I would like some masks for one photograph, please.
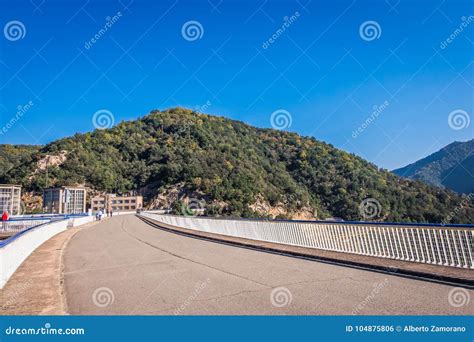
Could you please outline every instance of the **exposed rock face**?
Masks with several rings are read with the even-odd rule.
[[[63,150],[57,155],[46,155],[37,161],[35,170],[34,171],[29,177],[30,182],[34,177],[34,176],[42,171],[44,171],[51,167],[57,167],[64,163],[66,161],[67,157],[68,151]]]
[[[21,198],[21,210],[20,214],[26,214],[41,213],[42,211],[43,200],[41,195],[36,195],[32,192],[23,192]]]
[[[201,210],[205,214],[208,209],[212,208],[212,216],[218,216],[225,212],[229,204],[222,201],[208,201],[203,193],[191,192],[184,188],[184,184],[182,183],[168,188],[161,192],[153,198],[145,208],[146,210],[163,209],[172,209],[175,202],[180,201],[192,210]],[[304,206],[297,210],[290,212],[282,202],[275,206],[270,205],[263,197],[262,195],[258,195],[255,203],[249,206],[250,209],[261,216],[273,218],[284,218],[300,220],[313,220],[317,219],[316,211],[312,208],[308,206]]]
[[[250,206],[250,210],[251,209],[261,215],[268,216],[272,218],[285,217],[285,218],[301,220],[314,220],[318,217],[315,210],[307,206],[305,206],[295,211],[289,211],[282,202],[274,206],[264,200],[263,196],[259,195],[255,203]]]
[[[45,156],[41,159],[37,161],[37,166],[35,172],[35,173],[41,171],[45,170],[49,167],[51,167],[58,166],[62,164],[66,161],[68,152],[64,150],[59,153],[59,155],[47,155]]]
[[[169,187],[155,196],[149,203],[145,208],[149,210],[158,209],[170,209],[175,202],[180,201],[191,206],[198,206],[203,208],[206,206],[206,202],[204,194],[196,192],[190,191],[184,187],[184,183],[180,183]]]

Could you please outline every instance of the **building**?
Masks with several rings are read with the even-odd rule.
[[[43,190],[43,209],[46,213],[61,214],[71,214],[86,213],[86,189],[82,187],[59,187],[57,188],[48,188]]]
[[[6,211],[11,215],[19,215],[21,212],[21,186],[17,185],[4,184],[0,184],[0,212],[2,213]]]
[[[91,200],[91,206],[92,212],[96,212],[101,209],[106,212],[113,211],[111,212],[132,211],[143,208],[143,196],[118,196],[114,194],[108,194],[106,195],[93,197]]]
[[[93,213],[94,213],[100,210],[105,211],[107,210],[108,205],[106,204],[107,200],[107,195],[103,196],[96,196],[92,198],[91,199],[91,209]]]

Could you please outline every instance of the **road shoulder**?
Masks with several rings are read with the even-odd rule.
[[[62,315],[66,314],[66,303],[64,299],[63,286],[63,275],[62,254],[71,238],[79,231],[96,223],[92,222],[76,228],[71,228],[54,236],[40,246],[23,262],[0,292],[0,315]]]

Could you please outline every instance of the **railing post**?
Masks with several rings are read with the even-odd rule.
[[[392,227],[388,227],[387,229],[387,233],[388,239],[392,253],[392,257],[395,259],[398,259],[399,257],[398,251],[396,247],[395,235],[394,230]]]
[[[416,240],[414,232],[414,230],[413,228],[409,230],[411,230],[412,242],[413,243],[410,243],[411,246],[412,244],[415,250],[416,258],[417,263],[418,262],[420,262],[420,259],[418,249],[418,245],[419,245]]]
[[[321,225],[320,230],[323,243],[324,249],[329,250],[328,238],[327,238],[325,224]]]
[[[328,238],[328,242],[329,250],[335,250],[331,234],[330,227],[331,226],[325,225],[325,231]]]
[[[401,234],[403,243],[407,257],[407,259],[409,259],[413,260],[412,256],[410,254],[407,246],[404,232],[405,231],[402,227],[401,232]]]
[[[378,251],[378,256],[383,257],[384,257],[384,253],[381,246],[382,246],[382,243],[380,235],[379,237],[380,232],[380,228],[378,227],[373,227],[373,230],[376,241],[376,243]]]
[[[322,248],[321,237],[320,238],[319,228],[319,224],[314,224],[313,229],[313,233],[316,239],[316,243],[318,248]]]
[[[438,229],[441,241],[442,248],[443,250],[444,260],[445,260],[444,264],[446,265],[450,264],[449,263],[446,250],[445,243],[444,239],[443,238],[442,229]]]
[[[356,253],[360,254],[361,253],[360,248],[360,246],[357,237],[357,233],[355,227],[352,225],[350,225],[351,238],[353,242],[355,254]]]
[[[352,233],[352,229],[351,231],[352,226],[345,226],[346,228],[346,235],[349,242],[350,249],[351,253],[355,253],[356,251],[354,243],[352,237],[353,239]]]
[[[438,260],[438,264],[443,264],[443,260],[441,256],[441,251],[439,247],[437,235],[436,237],[436,229],[433,229],[433,233],[436,246],[436,249],[439,261]]]
[[[457,246],[455,237],[454,232],[455,231],[451,230],[452,240],[453,240],[454,248],[457,259],[457,263],[458,267],[462,267],[461,262],[461,260],[458,248]],[[446,233],[448,234],[448,232],[446,229]],[[453,259],[453,263],[454,265],[454,261]]]
[[[418,238],[419,245],[422,257],[421,261],[424,263],[426,260],[425,258],[424,247],[422,243],[420,233],[419,234],[420,230],[421,229],[416,229],[417,234]]]
[[[367,255],[373,255],[371,251],[371,250],[368,237],[367,236],[367,231],[366,226],[360,226],[361,232],[361,236],[363,239],[365,251],[366,256]]]
[[[474,261],[472,248],[473,248],[472,242],[471,244],[470,241],[474,241],[474,230],[471,230],[469,233],[466,229],[465,233],[468,250],[469,255],[470,259],[470,268],[474,269]],[[472,238],[470,239],[469,240],[469,235]]]
[[[450,239],[449,238],[448,230],[447,229],[445,230],[446,242],[448,246],[448,250],[451,258],[451,264],[452,266],[455,265],[455,259],[452,248]],[[453,242],[455,245],[455,241],[453,236]],[[457,249],[456,252],[457,254]]]
[[[402,260],[406,259],[405,258],[403,251],[402,244],[400,236],[400,229],[394,228],[393,228],[396,233],[396,236],[398,241],[397,248],[399,256],[398,258]]]
[[[383,242],[382,244],[384,249],[384,257],[386,258],[390,258],[390,251],[388,248],[387,237],[385,233],[385,227],[381,227],[379,228],[380,232],[381,236],[382,236]]]
[[[461,248],[463,259],[463,261],[460,266],[461,267],[467,268],[468,266],[468,261],[467,254],[466,254],[464,246],[462,237],[461,230],[457,230],[458,240],[459,240],[459,244]]]

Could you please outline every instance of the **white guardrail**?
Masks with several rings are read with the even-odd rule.
[[[355,222],[323,222],[285,221],[222,219],[165,215],[142,212],[141,216],[172,226],[210,233],[282,244],[376,257],[462,268],[474,268],[474,228],[467,226],[413,225]]]
[[[28,219],[4,221],[0,222],[0,233],[18,233],[31,227],[39,225],[50,222],[51,221],[48,217],[48,219],[38,219],[28,220]]]

